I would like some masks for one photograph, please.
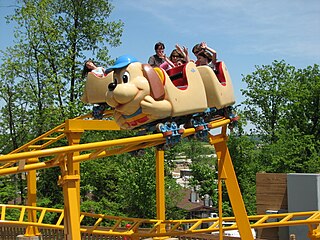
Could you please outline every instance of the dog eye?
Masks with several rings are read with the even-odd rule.
[[[127,72],[125,72],[122,77],[123,84],[124,83],[128,83],[130,78],[129,73]]]

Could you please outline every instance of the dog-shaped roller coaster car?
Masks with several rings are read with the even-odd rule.
[[[160,68],[153,68],[149,65],[140,63],[136,58],[128,55],[123,55],[116,60],[115,65],[108,69],[108,76],[100,78],[91,73],[88,74],[87,80],[84,93],[81,100],[86,103],[100,103],[105,102],[114,109],[114,118],[118,125],[123,129],[131,129],[148,126],[154,126],[158,123],[170,120],[180,124],[189,122],[199,116],[210,117],[225,114],[225,110],[235,103],[234,93],[232,83],[227,68],[223,62],[217,62],[215,72],[208,66],[197,66],[192,62],[171,69],[166,71]]]

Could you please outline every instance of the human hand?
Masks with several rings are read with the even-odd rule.
[[[159,55],[159,56],[161,59],[165,59],[166,57],[165,53],[164,52],[160,52]]]
[[[182,49],[184,54],[187,56],[189,55],[188,52],[188,48],[184,46],[183,45],[183,49]]]
[[[175,46],[178,52],[179,52],[185,59],[187,55],[186,55],[185,51],[185,47],[183,46],[182,48],[180,45],[176,44]]]
[[[178,51],[182,53],[183,53],[183,51],[181,47],[179,46],[181,45],[176,44],[175,46]]]
[[[190,60],[189,53],[188,52],[188,48],[187,48],[183,46],[184,57],[186,62],[189,62]]]
[[[201,42],[201,47],[202,49],[206,49],[207,47],[207,46],[206,42]]]

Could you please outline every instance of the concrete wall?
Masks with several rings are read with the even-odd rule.
[[[296,173],[287,175],[288,197],[288,212],[298,212],[315,211],[319,211],[320,199],[320,174],[299,174]],[[308,231],[307,225],[302,226],[289,226],[289,234],[295,234],[297,239],[305,239],[307,235]]]

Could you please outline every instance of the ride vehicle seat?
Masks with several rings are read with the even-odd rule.
[[[216,64],[217,69],[216,73],[211,67],[207,66],[198,66],[197,68],[200,74],[202,79],[205,86],[207,100],[209,109],[213,107],[219,109],[229,106],[233,105],[235,103],[235,99],[234,92],[231,79],[226,66],[223,61]]]
[[[186,64],[182,64],[184,65],[177,66],[173,68],[169,69],[166,71],[172,82],[175,86],[181,90],[184,90],[188,88],[188,79],[187,81],[185,70]]]
[[[187,64],[179,66],[169,70],[169,72],[164,72],[166,76],[165,87],[166,95],[165,99],[169,100],[172,106],[172,117],[180,116],[184,116],[188,114],[192,114],[196,112],[201,112],[205,111],[208,107],[205,87],[200,74],[194,62],[188,62]],[[170,78],[169,73],[171,76]]]
[[[226,78],[225,76],[222,62],[216,62],[215,65],[215,69],[216,67],[215,73],[220,83],[224,86],[226,85]]]
[[[89,72],[86,78],[86,81],[83,94],[81,98],[81,101],[85,103],[89,103],[93,104],[98,103],[102,103],[106,102],[106,97],[105,97],[108,87],[108,86],[113,80],[113,73],[111,72],[106,75],[108,76],[101,77],[97,77],[94,73],[90,72]]]

